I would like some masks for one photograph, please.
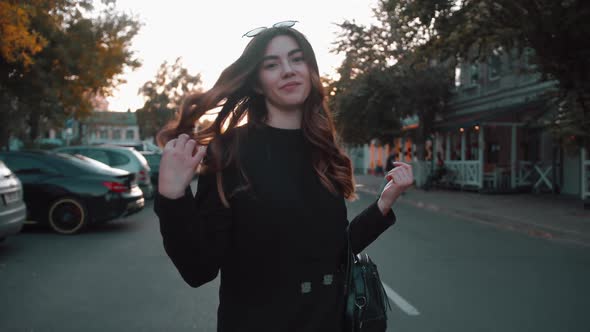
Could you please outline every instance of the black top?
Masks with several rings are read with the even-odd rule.
[[[239,159],[246,175],[252,185],[251,190],[242,190],[231,196],[231,192],[241,183],[235,167],[223,170],[224,190],[231,207],[226,209],[222,204],[217,191],[215,175],[201,175],[194,199],[189,186],[184,197],[173,200],[157,195],[155,203],[165,250],[186,282],[195,288],[214,279],[221,270],[220,303],[218,310],[218,331],[340,331],[344,310],[343,283],[343,265],[346,249],[345,229],[348,224],[345,201],[342,195],[332,195],[321,183],[312,167],[310,150],[301,129],[278,129],[266,125],[256,128],[251,124],[232,130],[240,136]],[[393,210],[383,217],[375,201],[351,222],[351,239],[354,253],[360,252],[396,221]]]

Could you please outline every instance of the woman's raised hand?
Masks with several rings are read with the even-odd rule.
[[[414,181],[412,166],[402,162],[393,162],[394,168],[386,174],[386,179],[388,182],[385,186],[380,196],[378,204],[382,212],[388,210],[402,193],[410,187],[411,187]]]
[[[206,146],[199,146],[195,153],[195,148],[197,145],[195,140],[189,138],[188,134],[181,134],[175,139],[170,140],[164,148],[159,170],[158,191],[163,196],[170,199],[175,199],[183,196],[187,187],[193,178],[196,168],[202,160],[206,153]]]

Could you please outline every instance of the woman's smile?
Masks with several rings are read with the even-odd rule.
[[[301,84],[302,83],[294,82],[289,82],[289,83],[282,85],[279,89],[287,92],[291,92],[298,88]]]

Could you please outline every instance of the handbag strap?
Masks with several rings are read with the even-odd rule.
[[[352,249],[351,241],[350,236],[350,226],[349,224],[346,228],[347,248],[347,255],[345,273],[346,278],[345,287],[345,293],[347,294],[349,290],[348,288],[351,286],[352,276],[352,270],[351,272],[354,256]]]

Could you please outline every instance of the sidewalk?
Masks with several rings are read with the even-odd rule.
[[[473,192],[436,189],[425,191],[421,189],[411,188],[397,202],[460,217],[471,221],[485,224],[507,230],[524,233],[530,236],[581,245],[590,247],[590,210],[584,208],[582,201],[578,199],[549,194],[536,195],[532,194],[482,194]],[[383,183],[383,177],[368,175],[356,175],[357,191],[377,195]]]

